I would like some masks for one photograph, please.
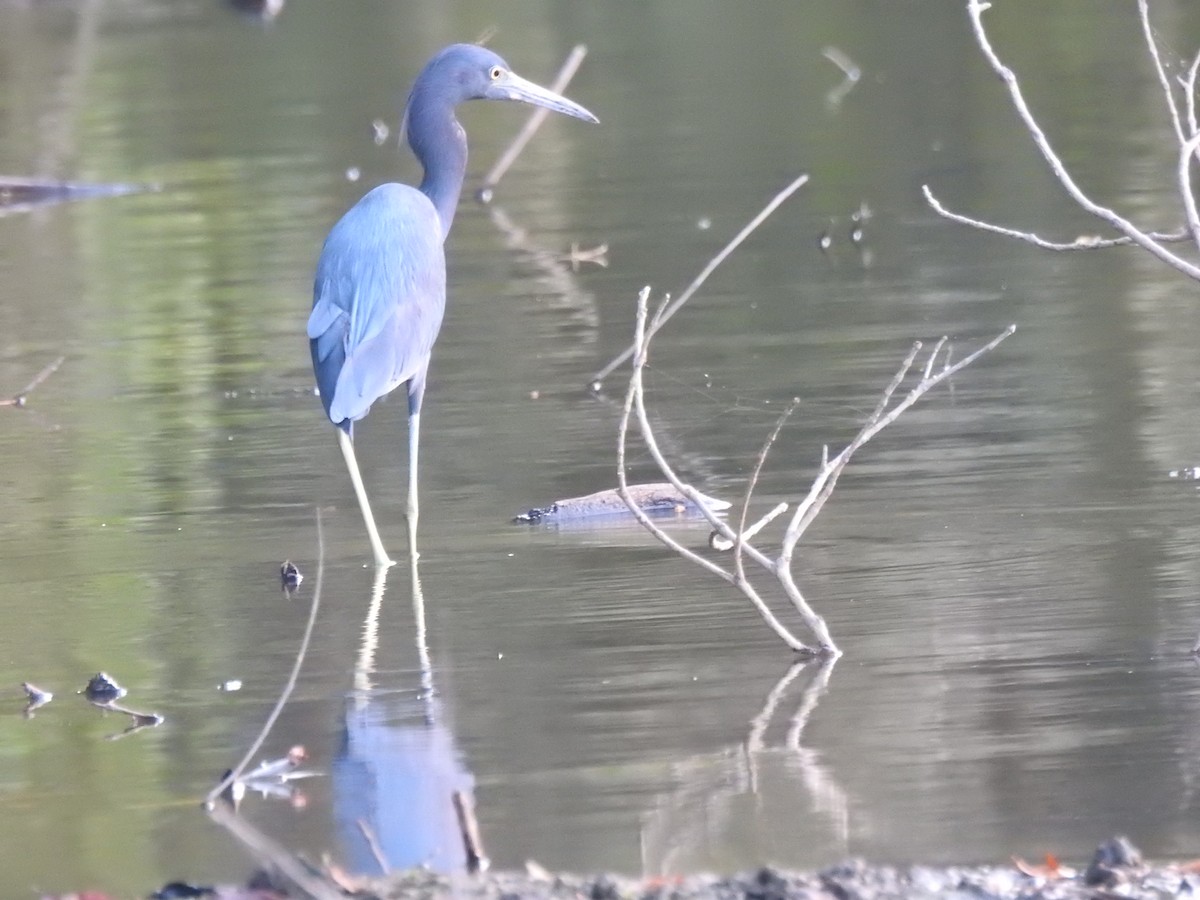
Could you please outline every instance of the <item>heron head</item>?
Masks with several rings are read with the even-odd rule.
[[[471,44],[454,44],[442,50],[427,64],[414,85],[413,96],[420,90],[438,94],[453,105],[470,99],[509,100],[525,102],[594,123],[598,122],[597,118],[585,108],[554,92],[533,83],[515,74],[502,57],[487,48]]]

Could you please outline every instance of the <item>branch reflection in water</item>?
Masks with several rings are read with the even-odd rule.
[[[781,774],[788,786],[800,785],[808,796],[808,805],[794,804],[794,817],[810,831],[816,813],[825,821],[832,855],[847,855],[850,851],[850,804],[845,790],[817,751],[802,744],[803,733],[829,685],[836,657],[804,659],[793,664],[770,690],[761,710],[752,719],[745,741],[675,763],[678,787],[660,797],[643,815],[640,838],[644,876],[667,876],[711,868],[725,849],[746,839],[746,811],[758,820],[763,806],[776,792],[778,778],[770,791],[763,786],[764,774]],[[788,719],[780,719],[780,707],[795,694],[795,683],[807,672],[794,711]],[[769,734],[787,723],[781,737],[772,739]],[[788,790],[786,800],[795,800],[795,794]]]

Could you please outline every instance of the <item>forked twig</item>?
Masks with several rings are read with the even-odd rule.
[[[945,337],[935,345],[920,381],[895,406],[889,406],[895,393],[910,370],[922,348],[922,343],[916,341],[894,377],[885,389],[875,410],[851,442],[833,458],[824,461],[805,499],[797,507],[783,539],[784,552],[779,559],[790,563],[791,554],[800,538],[818,514],[835,487],[838,478],[856,451],[894,421],[931,389],[968,366],[993,349],[1015,332],[1017,326],[1011,325],[984,345],[952,365],[944,365],[936,374],[932,374],[932,364],[945,342]]]
[[[894,398],[915,364],[923,345],[917,341],[881,394],[879,402],[852,441],[831,459],[825,449],[820,468],[805,499],[795,510],[784,535],[778,556],[772,559],[749,542],[749,531],[745,526],[748,502],[768,453],[791,409],[781,416],[763,448],[753,472],[737,531],[706,509],[696,489],[682,481],[660,451],[645,406],[643,375],[653,330],[647,327],[649,288],[643,288],[638,297],[632,373],[618,429],[618,490],[635,517],[654,537],[681,556],[729,583],[746,595],[769,627],[793,650],[801,654],[837,657],[841,653],[821,616],[807,602],[792,576],[791,564],[798,541],[832,493],[838,479],[855,452],[917,402],[928,391],[989,352],[1016,330],[1014,325],[953,365],[944,359],[940,368],[935,365],[948,341],[944,337],[935,344],[919,373],[919,381],[896,403]],[[629,423],[635,414],[642,439],[660,471],[685,496],[697,504],[714,529],[713,544],[722,539],[737,549],[732,572],[680,544],[638,508],[628,490],[625,470]],[[818,643],[812,648],[793,634],[772,612],[744,571],[743,553],[772,574]],[[660,318],[661,308],[653,320],[656,325]]]
[[[662,315],[656,317],[656,324],[650,331],[651,337],[698,290],[717,267],[789,197],[809,180],[809,175],[803,174],[777,193],[734,237],[729,243],[710,260],[679,297],[668,305]],[[632,345],[592,376],[591,387],[593,391],[600,391],[605,378],[634,355],[636,347]]]
[[[534,109],[517,135],[486,174],[477,193],[477,198],[485,204],[491,201],[495,187],[520,154],[549,114],[549,110],[542,106]],[[586,45],[580,44],[574,47],[561,67],[550,87],[555,93],[562,93],[576,73],[587,54]]]
[[[861,69],[849,56],[839,49],[833,46],[828,46],[822,51],[822,55],[841,70],[844,77],[843,81],[828,92],[826,96],[826,104],[832,108],[837,107],[845,97],[861,79]]]

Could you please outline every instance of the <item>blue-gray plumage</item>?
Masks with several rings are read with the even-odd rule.
[[[453,110],[458,103],[473,99],[518,100],[593,122],[598,120],[583,107],[515,75],[498,55],[477,45],[459,44],[447,47],[430,60],[415,81],[405,108],[402,129],[425,172],[419,189],[401,184],[384,184],[367,193],[331,230],[322,249],[315,274],[313,307],[307,327],[314,370],[325,412],[338,430],[339,441],[359,501],[377,565],[390,565],[373,519],[354,454],[351,426],[368,413],[373,402],[403,384],[407,385],[409,417],[409,475],[408,508],[410,547],[414,553],[418,511],[417,474],[420,413],[431,352],[443,319],[446,295],[444,241],[452,224],[463,183],[467,157],[466,135]]]

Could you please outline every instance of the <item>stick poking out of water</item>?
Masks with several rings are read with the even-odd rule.
[[[204,805],[211,812],[219,795],[239,779],[252,759],[260,750],[295,687],[300,669],[306,656],[320,605],[323,578],[324,556],[323,531],[319,507],[316,511],[316,522],[318,549],[318,565],[315,585],[308,622],[289,677],[276,703],[255,740],[239,762],[206,796]]]
[[[62,365],[66,358],[65,356],[59,356],[58,358],[46,366],[20,391],[10,398],[0,400],[0,406],[25,407],[27,400],[27,395],[52,375]]]
[[[726,246],[711,259],[680,296],[673,301],[657,318],[648,336],[653,337],[654,333],[698,290],[717,267],[789,197],[809,180],[808,174],[802,174],[775,195],[754,218],[750,220]],[[591,389],[598,392],[602,388],[604,380],[618,367],[633,357],[637,345],[631,345],[592,377]]]

